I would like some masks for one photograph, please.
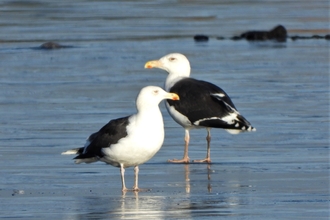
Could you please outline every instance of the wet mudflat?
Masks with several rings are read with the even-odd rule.
[[[328,1],[303,2],[285,1],[280,4],[276,1],[246,3],[209,1],[203,2],[132,1],[116,2],[80,0],[73,3],[62,1],[9,1],[0,4],[0,141],[0,164],[1,168],[0,189],[0,218],[20,219],[213,219],[217,217],[233,219],[329,219],[329,41],[316,39],[279,42],[263,42],[231,41],[230,37],[248,30],[267,29],[282,23],[287,29],[289,35],[309,36],[315,34],[329,34]],[[71,156],[64,156],[59,153],[69,149],[82,146],[87,136],[111,119],[127,115],[135,112],[134,100],[139,90],[146,85],[163,85],[167,73],[160,70],[144,70],[145,61],[158,58],[170,52],[181,52],[190,59],[193,77],[213,82],[221,87],[229,94],[239,111],[257,128],[257,132],[237,135],[231,135],[222,130],[212,129],[211,156],[212,164],[168,164],[167,159],[180,158],[183,153],[184,130],[172,120],[165,110],[164,103],[160,105],[164,115],[166,137],[162,149],[147,163],[140,166],[139,185],[148,191],[136,193],[127,192],[124,196],[121,192],[119,169],[101,163],[74,165]],[[206,130],[192,130],[189,155],[191,159],[202,159],[206,153]],[[34,49],[49,40],[73,47],[51,50]],[[196,43],[193,39],[194,34],[206,34],[211,37],[208,42]],[[133,169],[127,168],[126,173],[126,186],[133,186]],[[225,36],[226,40],[218,40],[216,36]]]

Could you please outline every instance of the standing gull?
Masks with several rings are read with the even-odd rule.
[[[167,161],[177,163],[189,163],[188,148],[190,138],[189,131],[194,128],[206,128],[207,132],[207,151],[206,158],[201,160],[194,160],[194,162],[211,162],[210,155],[210,146],[211,136],[210,132],[211,128],[219,128],[226,129],[229,133],[236,134],[245,131],[254,131],[256,130],[237,110],[230,98],[222,89],[215,85],[205,81],[189,78],[191,69],[189,61],[184,55],[177,53],[173,53],[165,56],[158,60],[149,61],[145,64],[145,68],[159,68],[169,72],[165,84],[165,91],[176,93],[180,96],[180,101],[176,102],[169,100],[166,103],[167,110],[173,119],[185,129],[185,142],[184,155],[181,160],[174,159]]]
[[[158,105],[163,99],[179,100],[179,95],[172,93],[168,93],[159,87],[151,86],[147,86],[141,90],[136,100],[137,113],[129,116],[112,120],[104,126],[97,132],[90,135],[84,147],[70,150],[61,154],[79,154],[74,158],[76,163],[90,163],[98,161],[102,161],[106,163],[120,168],[122,184],[122,191],[128,191],[125,185],[124,174],[125,168],[134,166],[135,176],[135,183],[133,187],[133,191],[139,191],[138,184],[138,174],[139,170],[138,165],[142,164],[149,160],[158,152],[162,145],[164,140],[164,127],[162,115]]]

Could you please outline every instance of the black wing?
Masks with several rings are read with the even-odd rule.
[[[110,121],[105,125],[97,132],[92,134],[88,139],[89,143],[89,145],[85,147],[83,152],[77,152],[80,153],[77,157],[73,158],[76,159],[80,159],[87,158],[96,157],[100,158],[104,156],[101,148],[105,148],[110,146],[110,145],[118,143],[119,140],[127,136],[127,132],[126,128],[128,124],[130,115],[126,117],[115,119]]]
[[[197,121],[199,126],[222,128],[231,129],[240,129],[244,126],[250,126],[250,124],[243,116],[239,115],[235,106],[226,92],[217,86],[211,83],[204,81],[198,80],[191,78],[184,78],[176,83],[169,91],[179,95],[180,99],[179,101],[166,100],[170,106],[172,106],[179,112],[184,115],[189,119],[191,123],[196,125]],[[221,119],[232,114],[237,114],[237,121],[235,122],[240,122],[239,126],[235,127],[235,123],[227,123],[229,122]],[[208,120],[202,120],[204,119],[210,119]]]

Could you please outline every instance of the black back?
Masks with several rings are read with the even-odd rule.
[[[222,118],[237,110],[235,106],[228,95],[226,94],[224,90],[213,84],[205,81],[198,80],[191,78],[184,78],[176,83],[169,91],[179,95],[180,99],[179,101],[167,100],[170,106],[172,106],[179,112],[184,115],[189,119],[192,124],[197,121],[201,119],[211,118],[215,117]],[[244,126],[250,126],[250,124],[243,116],[238,114],[237,119],[239,126],[235,128],[234,124],[229,124],[225,121],[220,120],[216,119],[205,120],[199,123],[199,126],[220,128],[235,129],[240,129]]]
[[[226,115],[232,111],[225,103],[227,103],[232,108],[236,109],[233,103],[227,94],[222,89],[215,85],[211,83],[204,81],[198,80],[191,78],[184,78],[176,83],[170,90],[170,92],[175,93],[179,95],[180,99],[179,101],[167,100],[170,106],[174,106],[177,111],[184,115],[188,117],[188,118],[192,123],[202,118],[217,117],[222,117]],[[210,94],[224,94],[220,101],[220,99],[213,96]]]

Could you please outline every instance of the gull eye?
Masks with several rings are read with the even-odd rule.
[[[153,91],[156,96],[159,92],[158,90],[157,90],[155,90]]]
[[[169,60],[172,61],[176,60],[176,58],[172,57],[170,57]]]

